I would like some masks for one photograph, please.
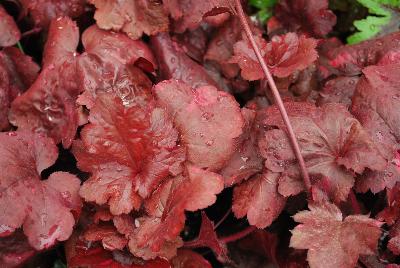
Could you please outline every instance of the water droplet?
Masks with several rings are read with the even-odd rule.
[[[388,171],[390,172],[385,172],[385,176],[390,177],[394,176],[393,175],[393,172],[392,172]]]
[[[247,162],[249,159],[249,157],[241,157],[241,158],[243,162]]]
[[[203,112],[202,115],[202,119],[203,121],[207,121],[211,119],[213,116],[212,114],[207,112]]]
[[[14,137],[18,135],[17,134],[16,132],[8,132],[7,135],[10,136]]]
[[[134,222],[136,228],[139,228],[140,226],[141,225],[139,220],[137,219],[135,219]]]
[[[219,39],[216,44],[218,46],[223,46],[224,42],[222,39]]]
[[[212,146],[214,142],[213,140],[208,140],[208,142],[207,140],[205,144],[208,146]]]
[[[199,133],[200,137],[204,137],[204,134],[203,133]]]
[[[171,57],[170,60],[171,63],[174,64],[176,63],[176,58],[175,57]]]
[[[65,199],[70,199],[71,197],[71,193],[68,191],[63,191],[65,192],[61,192],[62,197]]]
[[[383,139],[383,135],[381,131],[377,131],[379,132],[376,132],[376,136],[379,141],[382,141]]]

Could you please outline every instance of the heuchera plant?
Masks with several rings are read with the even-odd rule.
[[[0,267],[48,267],[44,260],[50,256],[55,260],[54,267],[121,268],[273,267],[352,268],[399,267],[400,249],[400,32],[380,32],[380,37],[353,45],[344,45],[332,32],[337,19],[326,0],[241,1],[237,0],[47,0],[19,1],[0,2],[0,211]],[[396,1],[362,1],[375,15],[393,5]],[[256,12],[262,21],[255,21],[247,15]]]

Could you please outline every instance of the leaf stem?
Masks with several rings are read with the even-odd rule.
[[[251,30],[242,7],[240,0],[234,0],[238,15],[239,18],[246,35],[250,42],[259,62],[266,77],[269,85],[273,94],[275,101],[282,116],[284,122],[287,128],[288,134],[290,140],[295,154],[298,160],[305,187],[308,193],[310,194],[311,184],[308,172],[305,163],[304,159],[301,153],[300,147],[292,126],[290,120],[275,82],[270,72],[258,46],[254,38]]]
[[[225,243],[228,243],[236,241],[241,239],[245,237],[250,234],[257,229],[255,226],[250,226],[245,229],[237,233],[224,237],[220,238],[221,241]]]
[[[24,50],[20,42],[17,42],[17,46],[22,53],[25,54]]]

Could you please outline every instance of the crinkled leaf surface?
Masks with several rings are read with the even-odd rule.
[[[84,13],[85,3],[86,5],[86,0],[71,0],[67,1],[61,0],[20,0],[25,13],[29,13],[31,16],[35,25],[39,27],[47,28],[52,20],[64,16],[69,16],[67,17],[75,18]]]
[[[75,221],[71,211],[79,211],[81,203],[78,193],[80,182],[78,178],[71,174],[63,172],[52,173],[47,180],[41,180],[40,173],[55,162],[58,155],[57,148],[51,139],[44,137],[39,134],[32,134],[28,132],[5,132],[0,134],[0,153],[1,157],[0,168],[4,171],[0,177],[0,217],[1,235],[9,234],[18,228],[22,227],[32,247],[38,250],[46,248],[52,245],[57,241],[63,241],[69,238],[72,232]]]
[[[171,262],[174,268],[212,268],[212,265],[200,254],[194,251],[183,249],[179,250],[178,251],[177,256],[172,259]]]
[[[95,202],[100,205],[107,203],[110,207],[111,213],[117,215],[130,212],[140,207],[142,198],[149,196],[161,182],[170,175],[176,175],[180,173],[180,163],[185,160],[184,151],[177,146],[178,134],[164,109],[154,107],[153,103],[148,103],[147,107],[141,107],[137,105],[126,107],[121,99],[112,94],[104,94],[97,97],[96,105],[92,108],[89,118],[90,124],[83,129],[81,133],[82,140],[75,143],[73,147],[74,154],[78,161],[78,165],[82,170],[92,173],[91,178],[83,184],[80,193],[85,200]]]
[[[164,32],[168,30],[168,17],[163,8],[161,1],[157,0],[137,0],[133,1],[129,0],[89,0],[89,2],[95,5],[97,9],[95,14],[95,18],[98,26],[103,29],[108,30],[122,31],[126,33],[133,39],[139,39],[142,35],[144,33],[148,35],[153,35],[160,32]]]
[[[311,38],[307,38],[303,35],[299,36],[294,33],[288,33],[281,36],[274,36],[269,44],[259,36],[256,39],[266,62],[270,68],[272,74],[278,77],[286,77],[292,74],[296,71],[304,70],[317,59],[317,53],[315,49],[317,44],[315,40]],[[258,80],[264,78],[264,74],[253,50],[249,41],[245,40],[237,42],[234,46],[234,55],[229,62],[238,63],[242,71],[241,72],[243,78],[247,80]]]
[[[80,90],[76,80],[77,71],[76,68],[76,54],[70,51],[77,47],[79,39],[79,31],[75,24],[68,18],[60,18],[52,22],[50,33],[46,46],[44,68],[32,86],[23,94],[15,99],[12,105],[9,118],[11,123],[15,125],[20,129],[44,133],[53,138],[56,143],[62,142],[64,147],[68,148],[71,144],[76,132],[78,125],[78,117],[76,100]],[[65,33],[74,37],[66,40],[62,37]]]
[[[236,148],[238,139],[243,132],[244,120],[237,102],[232,96],[224,92],[218,91],[215,87],[209,86],[201,87],[195,90],[185,83],[175,80],[168,80],[157,84],[154,89],[158,102],[170,113],[173,118],[174,123],[181,135],[181,141],[187,148],[188,160],[200,167],[212,170],[217,170],[223,167],[233,154]]]
[[[240,218],[246,216],[250,224],[260,228],[264,228],[270,225],[279,215],[282,211],[286,203],[286,198],[278,192],[278,183],[279,173],[265,172],[262,174],[258,174],[234,188],[233,201],[232,209],[236,217]]]
[[[308,171],[311,176],[312,184],[326,192],[335,202],[344,201],[354,184],[354,173],[360,174],[367,168],[380,171],[384,170],[387,162],[362,126],[347,110],[344,106],[337,104],[325,104],[320,109],[308,103],[297,103],[293,102],[286,105],[292,124],[300,145],[302,154],[305,160]],[[294,195],[304,190],[296,161],[285,131],[278,109],[274,106],[267,111],[266,125],[277,126],[282,129],[274,129],[266,132],[264,139],[260,140],[259,145],[262,154],[266,160],[265,166],[275,172],[283,172],[279,182],[279,192],[285,196]]]
[[[161,79],[177,79],[189,84],[194,88],[209,85],[217,86],[217,82],[207,73],[203,66],[202,66],[187,56],[178,43],[173,41],[168,34],[159,34],[151,38],[151,44],[160,66],[160,73]]]
[[[282,0],[275,6],[275,15],[281,23],[282,23],[291,30],[304,32],[316,37],[322,37],[328,34],[336,23],[336,16],[332,11],[328,9],[328,0]]]
[[[320,204],[309,204],[309,211],[301,211],[294,216],[294,221],[301,223],[293,229],[290,246],[299,249],[308,249],[307,259],[311,268],[318,267],[336,267],[351,268],[356,266],[359,255],[371,255],[375,254],[381,233],[380,227],[382,223],[363,215],[353,215],[349,216],[344,219],[340,210],[334,205],[330,203],[324,203]]]
[[[374,192],[378,192],[384,189],[385,187],[392,188],[396,182],[400,180],[400,169],[395,163],[396,161],[397,151],[400,147],[398,143],[400,136],[400,127],[398,123],[400,119],[400,113],[398,108],[400,104],[400,77],[399,75],[400,65],[396,63],[377,66],[372,66],[368,67],[363,70],[364,75],[358,84],[353,99],[353,103],[351,109],[352,113],[356,116],[371,137],[378,146],[380,153],[384,156],[387,161],[386,169],[382,172],[371,172],[367,174],[365,178],[357,183],[357,190],[364,192],[370,189]]]
[[[5,10],[1,5],[0,7],[0,47],[6,47],[15,45],[19,40],[21,36],[21,34],[14,20]]]

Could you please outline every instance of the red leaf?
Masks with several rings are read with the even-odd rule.
[[[389,234],[390,239],[389,239],[387,247],[388,247],[388,249],[396,255],[400,255],[400,222],[398,221],[392,226],[390,231]]]
[[[266,172],[261,175],[257,175],[245,182],[234,188],[233,202],[232,209],[236,217],[240,218],[246,216],[250,224],[260,228],[265,228],[270,225],[279,215],[282,211],[286,203],[286,198],[281,195],[278,191],[278,181],[279,173]]]
[[[336,16],[332,11],[328,9],[328,0],[281,0],[277,5],[275,9],[275,14],[279,21],[287,27],[291,31],[300,31],[316,37],[322,37],[328,34],[336,23]]]
[[[89,0],[89,2],[95,5],[97,9],[95,14],[95,18],[98,26],[103,29],[107,30],[122,31],[126,33],[133,39],[139,39],[143,34],[152,35],[162,32],[168,31],[168,18],[164,11],[163,7],[160,1],[148,0],[138,0],[134,1],[128,0]]]
[[[189,250],[181,249],[182,250],[178,250],[178,252],[177,256],[172,259],[171,261],[173,268],[212,268],[211,264],[201,255],[193,251]]]
[[[227,262],[229,259],[227,255],[228,251],[225,243],[218,238],[216,233],[214,230],[214,223],[209,219],[204,211],[202,211],[202,221],[200,230],[199,234],[197,238],[189,242],[185,242],[185,247],[193,248],[200,247],[206,247],[210,248],[221,262]]]
[[[242,114],[245,120],[244,134],[243,132],[238,143],[239,144],[235,152],[225,166],[219,173],[224,176],[225,182],[225,186],[230,187],[242,181],[247,179],[256,173],[262,170],[263,164],[262,158],[259,152],[257,144],[257,133],[258,135],[255,119],[256,114],[255,111],[249,109],[243,108],[242,110]]]
[[[311,38],[307,38],[303,36],[298,37],[296,33],[287,33],[286,35],[273,37],[270,43],[267,44],[265,40],[260,37],[255,38],[260,48],[266,62],[270,68],[272,74],[278,77],[286,77],[292,74],[296,71],[304,70],[316,60],[318,55],[315,49],[317,44],[315,40]],[[253,80],[260,80],[265,76],[249,41],[245,40],[237,42],[234,46],[234,55],[230,61],[233,63],[238,63],[242,71],[241,74],[244,79],[252,81]]]
[[[221,27],[219,28],[209,43],[206,54],[203,59],[214,61],[218,63],[221,67],[223,74],[228,78],[232,78],[236,77],[239,71],[237,64],[233,64],[228,62],[233,55],[233,45],[240,40],[242,36],[242,32],[240,22],[237,18],[233,17]]]
[[[362,73],[363,68],[371,65],[375,65],[391,51],[398,51],[400,48],[400,33],[398,32],[392,34],[386,35],[380,38],[377,38],[365,41],[355,45],[338,46],[335,48],[328,51],[327,55],[329,59],[328,67],[333,68],[335,73],[351,76],[358,75]]]
[[[145,107],[134,106],[128,107],[117,97],[110,94],[98,95],[96,104],[91,111],[89,119],[90,123],[81,132],[82,141],[74,142],[73,152],[78,161],[78,165],[82,170],[93,173],[90,179],[83,184],[80,191],[81,196],[87,201],[95,202],[100,205],[107,203],[110,207],[111,213],[117,215],[130,212],[140,207],[142,198],[149,196],[156,187],[170,175],[178,175],[181,171],[180,164],[185,160],[183,148],[177,147],[178,134],[164,110],[160,108],[155,108],[151,102]]]
[[[238,138],[241,136],[244,123],[243,116],[241,115],[239,105],[232,96],[211,86],[200,87],[196,90],[190,88],[187,84],[174,80],[170,80],[162,82],[155,86],[154,90],[159,102],[162,106],[166,107],[172,116],[175,124],[182,136],[181,141],[187,148],[188,160],[203,168],[208,168],[211,170],[217,170],[223,167],[233,154],[236,148]]]
[[[167,34],[159,34],[151,38],[151,44],[154,52],[158,60],[160,68],[160,75],[162,80],[173,79],[180,80],[189,84],[194,88],[209,85],[217,86],[216,82],[206,71],[202,66],[187,56],[183,50],[178,44],[171,40],[170,36]]]
[[[101,241],[103,248],[111,251],[116,250],[122,250],[127,244],[128,240],[124,236],[120,234],[112,224],[100,224],[98,225],[93,225],[89,226],[87,231],[84,234],[84,239],[90,242]]]
[[[328,81],[324,86],[323,90],[318,94],[320,95],[317,101],[318,106],[328,103],[340,103],[348,107],[352,104],[352,98],[358,83],[359,77],[355,76],[353,77],[339,77]]]
[[[81,205],[78,193],[80,180],[70,173],[58,172],[51,174],[48,180],[41,180],[40,173],[54,163],[57,157],[57,149],[52,140],[39,135],[22,132],[0,133],[0,153],[1,157],[0,168],[4,171],[0,177],[1,191],[0,209],[2,213],[0,217],[1,235],[7,235],[23,225],[24,232],[27,236],[31,245],[38,250],[50,247],[58,240],[63,241],[70,237],[75,221],[71,210],[79,211]],[[18,204],[14,201],[18,197]]]
[[[380,227],[382,223],[363,215],[350,215],[343,220],[342,212],[334,205],[329,203],[324,203],[320,204],[309,204],[310,211],[304,211],[297,213],[293,219],[301,224],[297,226],[292,231],[290,246],[299,249],[308,249],[308,254],[307,258],[311,268],[316,267],[321,267],[322,263],[326,268],[335,267],[351,268],[356,266],[359,255],[372,255],[376,253],[378,243],[381,233]]]
[[[6,47],[15,45],[19,40],[21,38],[21,34],[14,20],[5,10],[1,5],[0,7],[0,47]]]
[[[146,210],[150,216],[141,218],[135,220],[136,229],[131,237],[129,244],[130,251],[136,256],[146,259],[151,259],[157,256],[166,258],[170,258],[176,256],[176,249],[184,244],[179,236],[184,226],[185,216],[184,211],[194,211],[205,208],[213,204],[216,200],[216,194],[220,193],[223,189],[223,181],[222,177],[214,173],[199,168],[192,165],[186,165],[185,177],[180,176],[170,180],[161,185],[145,203]]]
[[[357,183],[357,191],[365,192],[369,189],[375,193],[387,188],[392,188],[398,180],[400,182],[400,169],[396,164],[397,149],[399,148],[400,128],[398,121],[400,117],[400,113],[398,108],[400,104],[400,64],[395,63],[381,66],[372,66],[368,67],[363,70],[364,75],[360,80],[357,86],[353,99],[351,110],[355,117],[359,120],[370,136],[372,140],[376,143],[381,154],[385,157],[386,161],[385,169],[380,172],[370,172]]]
[[[175,21],[174,30],[181,33],[188,29],[193,30],[199,26],[203,19],[208,16],[212,16],[230,11],[231,9],[230,1],[224,0],[204,0],[200,1],[194,0],[164,0],[163,2],[165,7],[169,12]],[[224,17],[220,23],[224,22],[228,17]]]
[[[84,11],[86,0],[71,0],[67,1],[61,0],[20,0],[22,5],[25,13],[29,13],[33,20],[35,25],[39,27],[46,28],[50,24],[51,20],[64,16],[68,17],[75,18],[81,15]]]
[[[10,122],[23,130],[27,130],[44,133],[53,138],[57,144],[62,141],[64,148],[68,148],[71,144],[76,132],[78,125],[78,108],[76,104],[76,99],[80,90],[76,82],[76,59],[71,53],[71,48],[78,45],[78,38],[79,34],[78,29],[68,17],[52,21],[51,31],[48,40],[47,51],[45,51],[45,67],[42,71],[37,79],[27,92],[16,98],[12,104],[10,115]],[[62,37],[66,33],[70,36],[73,32],[75,37],[71,43],[65,41]],[[63,57],[62,62],[56,62]],[[62,48],[55,48],[58,46],[64,47]]]
[[[380,171],[386,167],[386,161],[375,144],[361,125],[347,110],[344,106],[337,104],[327,104],[319,108],[307,103],[289,103],[285,105],[291,120],[292,124],[300,145],[313,185],[325,192],[336,202],[345,201],[354,183],[354,172],[360,174],[367,168]],[[284,125],[277,108],[273,106],[267,110],[267,116],[266,125],[277,126],[282,129],[274,129],[266,132],[265,137],[259,143],[261,153],[266,160],[265,166],[273,172],[283,172],[279,182],[279,193],[285,196],[295,195],[304,190],[298,168],[297,162],[286,134]]]
[[[40,68],[36,63],[34,63],[30,57],[25,55],[18,49],[13,47],[5,48],[0,52],[0,127],[0,131],[9,128],[8,115],[11,103],[16,97],[27,89],[33,82],[36,78]]]
[[[20,267],[31,257],[35,254],[35,250],[30,246],[25,236],[21,231],[18,231],[13,234],[9,236],[0,238],[0,266],[7,268]]]

